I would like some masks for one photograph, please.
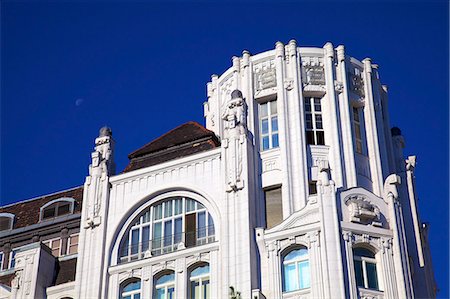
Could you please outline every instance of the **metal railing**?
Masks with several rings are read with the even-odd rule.
[[[153,239],[148,241],[121,247],[120,250],[120,254],[119,263],[124,263],[154,256],[165,254],[179,250],[211,243],[215,241],[215,233],[214,226],[201,227],[195,231],[179,233],[180,234],[174,234],[160,238]]]

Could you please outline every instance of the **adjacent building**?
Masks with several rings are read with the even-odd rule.
[[[418,216],[414,173],[416,157],[403,157],[404,139],[399,128],[391,128],[388,110],[388,89],[380,81],[378,66],[367,59],[360,61],[346,54],[343,46],[299,47],[294,40],[285,45],[279,41],[273,50],[253,55],[246,51],[232,59],[232,66],[220,76],[213,75],[207,86],[207,101],[203,104],[206,127],[194,122],[185,123],[131,153],[126,168],[117,173],[114,161],[115,142],[110,128],[102,128],[96,140],[88,175],[83,186],[14,204],[0,208],[0,298],[121,298],[125,299],[222,298],[435,298],[436,288],[427,237],[428,227]]]

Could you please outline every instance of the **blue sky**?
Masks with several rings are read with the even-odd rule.
[[[80,185],[87,174],[93,143],[100,127],[106,124],[112,128],[116,144],[116,162],[120,171],[126,166],[128,154],[159,135],[184,122],[194,120],[204,124],[202,103],[206,100],[206,84],[213,73],[219,74],[231,66],[231,56],[241,54],[244,48],[255,54],[273,48],[276,41],[287,42],[294,37],[301,46],[322,46],[329,41],[335,45],[344,44],[348,54],[359,59],[369,57],[378,64],[382,81],[389,86],[391,124],[401,128],[407,144],[405,155],[418,155],[416,174],[421,219],[431,224],[431,245],[440,298],[448,298],[448,182],[448,98],[448,4],[444,1],[412,2],[292,2],[234,3],[184,2],[174,3],[79,1],[49,2],[1,1],[1,132],[0,203],[5,204]]]

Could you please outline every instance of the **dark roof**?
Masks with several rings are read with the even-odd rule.
[[[76,269],[77,260],[78,259],[74,258],[72,259],[61,261],[59,261],[57,265],[57,272],[56,276],[55,285],[57,285],[73,281],[75,281]]]
[[[6,206],[0,208],[0,213],[10,213],[15,215],[14,224],[13,229],[24,227],[34,224],[39,223],[40,212],[40,208],[47,203],[55,199],[66,197],[75,199],[75,203],[74,214],[81,213],[82,202],[83,196],[83,186],[61,191],[56,193],[41,196],[33,199],[20,202]]]
[[[195,122],[188,122],[179,126],[142,147],[128,155],[130,162],[123,172],[127,172],[161,163],[175,159],[180,158],[212,149],[220,146],[220,143],[214,132],[208,130],[201,125]]]
[[[5,285],[11,287],[11,283],[15,276],[15,273],[11,273],[9,274],[0,276],[0,283],[1,285]]]

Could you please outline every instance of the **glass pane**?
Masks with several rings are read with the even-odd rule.
[[[153,245],[152,243],[153,248],[160,248],[161,246],[162,228],[162,224],[160,221],[159,223],[155,223],[153,229]]]
[[[133,229],[131,235],[132,235],[131,240],[131,254],[136,254],[138,252],[139,246],[139,229]]]
[[[168,217],[172,215],[172,201],[168,201],[164,203],[164,217]]]
[[[58,215],[62,215],[70,213],[70,205],[72,204],[68,203],[63,203],[65,204],[60,204],[58,208]]]
[[[355,276],[356,282],[358,287],[365,287],[364,284],[363,273],[362,266],[362,262],[357,260],[354,260]]]
[[[175,198],[174,205],[175,203],[174,211],[174,215],[177,215],[182,213],[182,200],[181,198],[177,198],[176,200]]]
[[[198,213],[198,237],[201,238],[205,237],[206,235],[206,214],[205,212],[202,212]]]
[[[307,144],[313,144],[311,145],[315,144],[314,137],[314,132],[312,131],[306,131],[306,138]]]
[[[202,281],[203,289],[203,298],[201,299],[209,299],[210,297],[210,291],[209,284],[209,280],[204,280]]]
[[[164,284],[166,283],[173,282],[174,280],[174,273],[169,273],[171,274],[166,274],[160,277],[160,278],[156,280],[156,285]]]
[[[180,217],[175,219],[174,230],[174,242],[176,243],[180,243],[182,240],[182,218]]]
[[[316,112],[321,111],[321,106],[320,99],[314,98],[314,109]]]
[[[141,284],[140,280],[137,281],[128,283],[123,289],[123,292],[128,292],[138,290],[140,290]]]
[[[277,132],[278,130],[278,126],[277,117],[272,117],[271,121],[272,131],[273,132]]]
[[[267,103],[263,103],[265,104],[261,104],[260,107],[260,118],[263,117],[267,116],[268,114],[268,110]]]
[[[200,289],[199,282],[197,281],[192,281],[191,284],[191,299],[200,299]]]
[[[364,257],[375,258],[375,254],[369,250],[364,248],[354,248],[353,251],[353,255],[356,256]]]
[[[378,290],[378,282],[377,275],[376,264],[368,262],[366,262],[366,269],[367,273],[368,285],[369,288]]]
[[[156,289],[156,299],[166,299],[165,296],[165,288],[158,288],[160,289]]]
[[[195,201],[191,199],[186,199],[186,212],[194,211],[195,209]]]
[[[131,295],[126,295],[128,296],[123,296],[120,298],[125,299],[131,299]]]
[[[355,135],[357,139],[361,139],[361,131],[360,126],[356,124],[355,127]]]
[[[272,148],[276,148],[279,147],[279,136],[278,134],[274,134],[272,137]]]
[[[203,265],[205,266],[200,266],[196,268],[190,273],[190,277],[194,277],[201,276],[209,274],[209,265]]]
[[[317,136],[317,145],[325,145],[324,134],[324,132],[322,131],[318,131],[316,132]]]
[[[270,137],[266,136],[262,138],[262,150],[266,150],[269,149],[269,138]]]
[[[210,214],[208,214],[208,235],[211,236],[215,234],[214,225],[213,219],[212,218]]]
[[[311,107],[310,100],[309,98],[305,98],[305,111],[309,112],[311,111]]]
[[[150,226],[148,225],[142,228],[142,250],[143,252],[149,249],[150,231]]]
[[[362,154],[362,142],[360,140],[356,140],[356,152],[360,154]]]
[[[140,299],[140,294],[138,293],[139,294],[134,294],[133,297],[133,299]]]
[[[294,263],[290,264],[284,265],[284,280],[283,278],[284,291],[289,292],[289,291],[293,291],[298,289],[298,285],[297,283],[298,281],[295,268],[295,264]]]
[[[277,113],[277,103],[276,101],[272,101],[271,103],[270,101],[270,105],[271,115],[276,115]]]
[[[157,220],[162,218],[162,204],[163,203],[159,204],[154,207],[154,212],[153,210],[154,215],[154,219]]]
[[[167,220],[164,224],[164,246],[168,246],[172,244],[172,220],[168,221]]]
[[[300,285],[300,289],[309,288],[310,286],[310,276],[309,265],[309,261],[303,261],[298,264],[298,268],[300,280],[299,281]]]
[[[145,223],[150,222],[150,212],[148,209],[142,216],[142,223]]]
[[[307,258],[308,254],[308,250],[304,248],[299,248],[301,249],[296,249],[291,251],[284,257],[283,262],[293,261],[298,260],[303,258],[303,259]]]
[[[322,120],[322,115],[315,115],[316,129],[323,129]]]
[[[43,213],[43,219],[50,218],[56,217],[55,216],[55,207],[49,207],[51,208],[46,208]]]
[[[312,122],[312,114],[309,114],[309,113],[305,115],[306,127],[306,129],[313,129]]]
[[[268,125],[268,119],[263,119],[261,122],[261,134],[266,135],[264,134],[268,134],[269,130]]]
[[[175,297],[175,293],[174,295],[175,291],[175,290],[172,286],[171,288],[168,288],[168,299],[174,299]]]

